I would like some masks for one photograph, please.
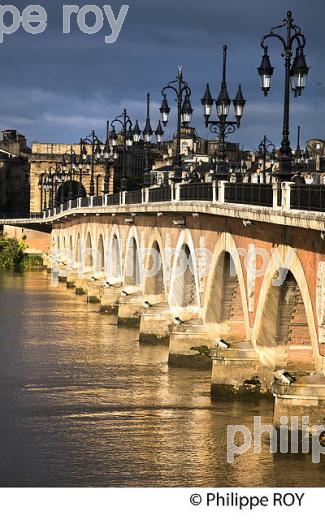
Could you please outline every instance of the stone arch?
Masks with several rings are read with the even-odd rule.
[[[109,259],[107,268],[107,272],[110,279],[114,282],[121,282],[122,276],[122,259],[121,244],[118,227],[113,225],[109,250]]]
[[[232,236],[228,233],[222,233],[215,247],[206,289],[206,296],[204,304],[204,319],[206,324],[208,324],[212,334],[233,341],[241,341],[250,339],[249,315],[246,294],[246,287],[239,255],[236,244]]]
[[[192,237],[189,230],[183,230],[180,235],[176,249],[176,253],[174,258],[172,272],[170,288],[168,300],[171,308],[194,308],[196,309],[200,307],[200,297],[195,250],[194,247]]]
[[[145,268],[145,275],[143,283],[144,289],[144,295],[153,297],[155,299],[159,299],[159,296],[164,297],[166,292],[165,279],[165,258],[162,240],[159,232],[156,227],[149,240],[149,244],[144,264]]]
[[[127,244],[125,255],[124,277],[124,281],[125,285],[130,286],[136,286],[140,285],[140,270],[139,251],[137,243],[135,237],[131,237]]]
[[[87,272],[92,272],[94,263],[93,257],[92,240],[90,231],[88,231],[86,237],[85,249],[84,256],[84,271]]]
[[[74,246],[74,264],[76,265],[80,265],[81,259],[81,237],[80,232],[77,232],[75,241]]]
[[[100,233],[97,244],[96,254],[95,261],[95,270],[98,275],[103,275],[105,271],[105,256],[104,241],[102,233]]]
[[[73,181],[68,180],[60,184],[57,191],[55,202],[57,206],[61,204],[63,199],[64,203],[69,200],[71,194],[72,192],[72,199],[75,199],[79,197],[80,186],[81,188],[82,198],[85,198],[87,196],[86,192],[85,187],[76,180],[71,180]]]
[[[254,344],[260,355],[261,361],[264,365],[273,369],[277,367],[282,368],[287,368],[294,371],[311,371],[323,369],[323,359],[320,355],[315,320],[310,293],[304,270],[299,258],[294,249],[289,246],[280,245],[272,256],[265,274],[260,292],[254,328]]]

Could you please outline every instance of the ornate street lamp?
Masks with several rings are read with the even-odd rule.
[[[69,173],[68,171],[69,179],[69,185],[68,200],[72,200],[73,198],[73,192],[72,188],[73,184],[73,178],[76,173],[77,167],[77,156],[72,146],[71,146],[69,150],[63,154],[62,166],[62,170],[65,175],[66,173],[67,167],[69,164]],[[62,183],[62,188],[61,197],[62,199],[62,193],[64,190],[63,184]]]
[[[181,181],[182,177],[181,145],[181,131],[182,127],[187,127],[191,122],[193,111],[190,99],[191,94],[191,90],[187,82],[183,78],[182,67],[179,67],[177,79],[168,83],[162,90],[163,100],[160,109],[163,125],[166,126],[169,118],[170,108],[168,104],[166,91],[171,90],[176,94],[177,108],[177,113],[176,154],[173,162],[174,176],[174,181],[177,182]],[[157,128],[155,135],[161,129]]]
[[[271,163],[274,164],[275,153],[276,149],[275,145],[268,139],[266,135],[265,134],[263,139],[260,143],[258,147],[258,151],[260,164],[263,174],[263,182],[265,182],[266,168],[266,160],[267,154],[271,154]]]
[[[111,156],[110,136],[109,133],[109,121],[107,121],[106,140],[103,153],[104,157],[105,166],[104,187],[104,195],[110,194],[109,193],[110,168],[112,163]]]
[[[287,18],[283,20],[283,24],[272,28],[269,34],[264,36],[261,43],[264,53],[261,64],[258,70],[261,80],[261,88],[266,97],[271,89],[271,81],[274,69],[271,65],[268,50],[267,40],[274,37],[282,43],[285,71],[284,100],[284,112],[282,138],[281,147],[279,151],[279,156],[280,166],[279,177],[282,181],[290,179],[292,167],[292,153],[289,138],[290,93],[290,85],[295,97],[301,95],[305,87],[309,69],[306,63],[304,52],[306,40],[299,27],[293,23],[292,11],[288,11]],[[286,32],[284,37],[276,30],[284,28]],[[295,56],[292,63],[292,57],[295,49]]]
[[[44,187],[43,182],[44,184],[44,179],[45,173],[41,173],[39,176],[38,185],[38,187],[40,191],[40,210],[43,211],[43,191]]]
[[[60,164],[56,162],[55,167],[50,166],[48,173],[48,178],[50,182],[51,189],[50,194],[50,201],[49,205],[52,209],[55,205],[56,201],[58,184],[63,181],[63,183],[65,179],[65,175],[61,172],[61,166]],[[61,195],[62,197],[62,192]]]
[[[201,101],[205,119],[205,126],[209,127],[210,131],[216,134],[219,142],[218,153],[218,162],[216,166],[215,172],[220,179],[229,177],[225,161],[226,156],[225,141],[227,136],[234,133],[236,129],[240,127],[241,120],[246,102],[242,94],[241,85],[239,85],[236,97],[232,101],[236,117],[236,121],[228,121],[229,111],[230,113],[231,100],[228,94],[226,77],[227,63],[227,45],[223,46],[223,67],[221,88],[217,99],[214,99],[211,94],[209,85],[208,83],[204,95]],[[211,120],[212,109],[215,102],[218,120]]]
[[[95,180],[94,176],[95,164],[98,164],[103,155],[102,150],[102,143],[97,136],[93,130],[91,134],[85,138],[81,139],[80,144],[82,148],[82,160],[87,164],[90,160],[90,184],[89,195],[94,197],[95,193]],[[91,154],[89,158],[88,150],[86,146],[87,144],[91,146]]]
[[[153,134],[155,133],[158,145],[161,144],[164,133],[160,121],[159,121],[155,132],[153,132],[151,124],[150,111],[150,93],[147,94],[147,114],[145,126],[142,133],[144,145],[145,157],[144,182],[145,185],[151,185],[150,168],[150,147]],[[141,131],[138,124],[137,120],[133,133],[134,139],[135,142],[139,142],[141,138]]]
[[[133,134],[133,125],[131,120],[127,113],[126,109],[124,109],[122,114],[113,120],[111,124],[112,129],[109,136],[111,140],[112,146],[115,148],[114,157],[116,160],[118,158],[118,154],[116,150],[117,142],[117,135],[115,129],[115,125],[118,124],[120,125],[122,130],[121,133],[123,137],[123,157],[122,168],[121,187],[121,191],[125,191],[127,188],[127,180],[126,163],[127,149],[131,147],[133,143],[134,139]]]

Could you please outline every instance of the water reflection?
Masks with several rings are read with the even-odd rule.
[[[242,424],[252,427],[254,415],[262,415],[265,423],[272,423],[272,402],[250,403],[211,403],[209,373],[167,368],[168,348],[140,347],[137,340],[137,330],[117,328],[110,317],[89,311],[87,304],[61,285],[52,288],[45,273],[30,273],[23,275],[0,277],[0,413],[0,481],[1,485],[30,486],[301,486],[309,485],[322,486],[325,482],[324,464],[312,465],[310,456],[284,455],[271,455],[267,439],[263,444],[262,454],[256,454],[251,450],[230,465],[226,462],[226,428],[228,424]]]

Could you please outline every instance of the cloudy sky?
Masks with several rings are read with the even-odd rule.
[[[280,23],[289,9],[293,11],[296,23],[301,27],[307,38],[306,58],[311,69],[306,91],[300,99],[292,99],[291,135],[293,145],[296,141],[296,128],[300,123],[304,140],[314,137],[325,138],[324,120],[325,68],[324,52],[325,48],[325,0],[181,0],[98,0],[90,2],[79,1],[80,7],[92,3],[101,6],[110,4],[116,16],[123,2],[129,5],[129,11],[116,44],[105,44],[104,38],[111,33],[107,22],[97,35],[83,35],[72,17],[71,34],[62,34],[62,5],[70,3],[66,0],[38,0],[48,13],[48,28],[42,35],[29,35],[22,28],[14,34],[4,37],[4,43],[0,45],[1,80],[0,87],[0,129],[16,128],[27,136],[29,142],[76,142],[94,128],[100,137],[104,135],[106,119],[112,119],[126,107],[131,117],[139,119],[142,125],[145,117],[145,92],[152,92],[152,121],[157,124],[161,88],[177,75],[177,65],[183,65],[185,77],[193,88],[192,102],[195,108],[193,123],[204,138],[209,135],[203,124],[200,102],[207,80],[216,96],[220,86],[222,47],[225,42],[229,46],[228,69],[228,88],[230,96],[234,96],[240,81],[247,103],[242,126],[235,139],[245,147],[256,147],[265,133],[277,146],[281,139],[283,84],[283,62],[279,44],[275,40],[271,46],[271,60],[275,70],[271,95],[265,99],[261,93],[256,69],[261,59],[260,39],[271,27]],[[22,11],[30,3],[23,0],[11,2]],[[172,118],[166,135],[170,135],[174,129]]]

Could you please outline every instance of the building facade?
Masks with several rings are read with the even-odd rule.
[[[27,147],[26,138],[15,130],[6,130],[1,133],[0,142],[0,214],[3,216],[24,216],[28,214],[29,210],[29,164],[28,160],[31,150]]]

